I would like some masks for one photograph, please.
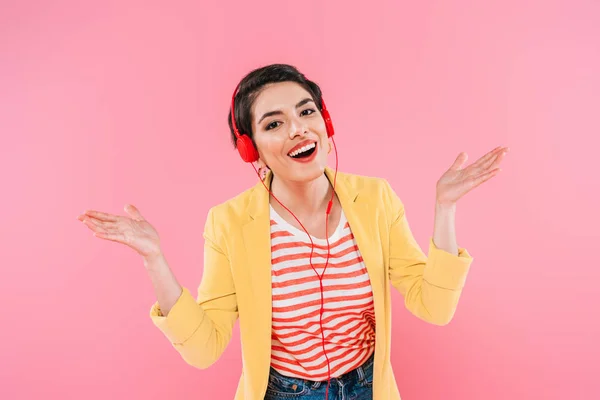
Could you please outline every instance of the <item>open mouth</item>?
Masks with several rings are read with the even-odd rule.
[[[288,153],[288,157],[289,156],[296,159],[306,158],[309,157],[313,154],[316,149],[316,142],[315,142],[308,144],[292,152]]]

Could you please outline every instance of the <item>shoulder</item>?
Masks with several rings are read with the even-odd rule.
[[[369,176],[352,173],[338,172],[338,182],[345,186],[349,189],[358,192],[362,195],[371,196],[376,199],[381,199],[381,195],[387,197],[395,193],[387,179],[382,177]]]
[[[404,210],[404,206],[401,200],[386,178],[347,173],[338,174],[341,179],[340,182],[346,189],[347,193],[360,199],[359,201],[365,202],[376,208],[381,210],[392,220],[403,214]]]
[[[224,239],[235,231],[239,229],[250,220],[249,207],[251,201],[259,188],[256,185],[247,189],[231,198],[225,200],[210,207],[207,214],[204,231],[205,237],[210,237],[214,240]],[[265,190],[263,186],[261,190]]]
[[[380,177],[370,176],[353,173],[338,171],[335,177],[336,181],[336,191],[341,190],[352,196],[359,195],[365,201],[380,206],[396,208],[399,200],[396,194],[390,185],[387,179]],[[249,209],[256,206],[257,196],[262,199],[262,196],[267,196],[263,185],[260,182],[255,185],[247,189],[233,197],[225,200],[211,207],[208,213],[207,222],[216,228],[220,225],[224,230],[229,226],[240,226],[247,222],[249,217]],[[332,183],[335,172],[330,169]]]
[[[247,213],[247,209],[251,200],[259,189],[265,190],[265,187],[258,188],[257,186],[253,186],[232,197],[214,205],[210,208],[209,213],[219,217],[229,216],[231,218],[243,218]]]
[[[338,179],[339,179],[353,187],[361,189],[371,189],[378,188],[385,184],[386,180],[384,178],[353,173],[345,172],[338,172]]]

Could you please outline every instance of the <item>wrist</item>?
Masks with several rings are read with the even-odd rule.
[[[161,250],[155,252],[144,255],[143,258],[144,266],[148,269],[156,268],[162,264],[164,264],[164,256]]]
[[[440,201],[436,199],[435,205],[436,211],[449,212],[454,212],[456,209],[456,203],[440,202]]]

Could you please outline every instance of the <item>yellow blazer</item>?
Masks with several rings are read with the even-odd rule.
[[[161,313],[158,304],[154,303],[150,311],[151,320],[161,330],[187,363],[201,369],[207,368],[217,361],[230,341],[235,321],[239,318],[242,354],[242,371],[235,396],[236,400],[263,400],[266,392],[270,368],[272,304],[269,194],[259,181],[256,185],[232,199],[211,208],[208,213],[204,231],[204,269],[196,300],[185,287],[180,297],[165,318]],[[428,257],[422,251],[411,233],[401,201],[385,179],[337,172],[336,193],[355,237],[369,275],[373,293],[376,325],[376,338],[374,362],[373,400],[396,400],[400,399],[390,360],[391,330],[391,285],[403,295],[405,305],[411,313],[432,324],[446,325],[453,317],[472,259],[465,249],[460,248],[457,256],[437,248],[430,238]],[[326,167],[326,176],[333,182],[333,171]],[[270,182],[270,174],[264,182]]]

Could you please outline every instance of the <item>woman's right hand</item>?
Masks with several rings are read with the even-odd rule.
[[[78,219],[94,232],[94,236],[103,239],[122,243],[132,248],[137,252],[145,259],[151,259],[161,255],[159,235],[152,225],[147,221],[143,217],[137,208],[132,205],[127,205],[123,208],[129,217],[110,214],[92,210],[87,210],[82,214],[78,216]]]

